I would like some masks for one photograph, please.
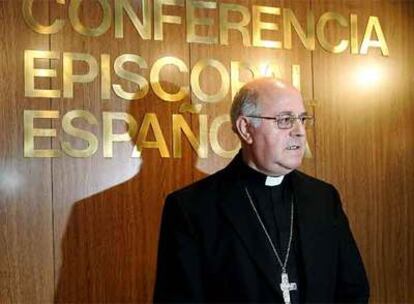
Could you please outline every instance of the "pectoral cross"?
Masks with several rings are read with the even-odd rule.
[[[290,291],[297,290],[297,286],[295,282],[289,283],[289,280],[288,275],[286,272],[282,272],[281,277],[280,289],[282,290],[285,304],[289,304],[291,303],[290,296]]]

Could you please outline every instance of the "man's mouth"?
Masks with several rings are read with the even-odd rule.
[[[287,150],[296,150],[300,149],[300,146],[298,145],[291,145],[287,147]]]

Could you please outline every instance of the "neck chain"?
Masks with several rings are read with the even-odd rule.
[[[291,203],[291,209],[290,230],[290,234],[286,253],[285,258],[283,263],[278,253],[272,240],[271,239],[269,234],[257,210],[249,192],[247,188],[248,187],[245,187],[245,191],[248,197],[249,201],[262,228],[265,234],[275,256],[282,270],[282,273],[286,273],[286,268],[288,260],[291,247],[291,245],[293,237],[293,229],[294,209],[294,205],[293,198],[292,196]]]

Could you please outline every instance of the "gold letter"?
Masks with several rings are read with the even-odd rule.
[[[48,118],[53,119],[59,118],[59,111],[44,111],[28,110],[24,110],[24,157],[37,157],[41,158],[58,157],[60,156],[60,151],[47,149],[48,150],[34,150],[34,137],[56,137],[56,129],[44,129],[34,128],[34,123],[33,121],[35,118],[44,119]]]
[[[142,124],[138,134],[136,145],[139,151],[142,151],[142,148],[156,148],[159,150],[161,157],[166,158],[170,156],[166,143],[161,130],[157,117],[155,113],[146,113]],[[155,141],[149,141],[145,140],[147,136],[150,127],[152,128],[155,139]]]
[[[308,11],[307,16],[307,33],[306,35],[300,24],[291,9],[284,8],[283,11],[284,35],[284,49],[292,49],[292,35],[291,26],[293,26],[301,41],[307,50],[315,50],[315,25],[314,16],[312,11]]]
[[[351,14],[350,17],[351,25],[350,29],[351,43],[351,54],[358,54],[358,29],[357,22],[358,18],[356,14]]]
[[[71,22],[74,29],[79,33],[86,36],[94,37],[99,36],[103,34],[110,28],[111,22],[111,8],[107,0],[98,0],[103,11],[103,19],[99,27],[91,29],[84,26],[81,22],[79,18],[78,12],[80,5],[83,0],[71,0],[69,8],[69,18]]]
[[[110,100],[111,94],[111,90],[110,92],[111,86],[111,81],[110,60],[110,55],[106,54],[101,54],[101,98],[104,100]]]
[[[360,51],[360,54],[367,54],[368,52],[368,48],[371,47],[377,47],[381,48],[381,53],[382,51],[383,56],[389,56],[389,52],[388,48],[378,17],[374,16],[370,16],[367,24],[363,40]],[[373,30],[375,30],[378,40],[370,40],[370,36],[371,38]]]
[[[231,29],[239,31],[241,33],[244,46],[251,46],[250,41],[250,37],[248,29],[246,26],[251,22],[251,16],[249,10],[244,6],[236,4],[221,3],[219,12],[220,28],[220,43],[224,45],[229,45],[228,38],[228,31]],[[238,22],[228,22],[228,15],[229,11],[233,11],[241,13],[242,19]]]
[[[261,30],[276,30],[280,29],[276,23],[261,22],[261,17],[262,13],[267,14],[280,15],[280,8],[275,7],[259,6],[254,5],[252,10],[253,14],[253,46],[257,47],[276,48],[281,48],[281,41],[266,40],[262,40],[261,35]]]
[[[192,43],[217,44],[217,37],[205,36],[200,36],[196,35],[195,26],[200,25],[210,26],[213,24],[213,20],[210,18],[196,18],[194,12],[195,8],[204,9],[202,8],[209,9],[216,9],[216,3],[214,2],[201,1],[187,0],[186,3],[186,12],[187,34],[187,43]]]
[[[328,42],[325,36],[324,29],[328,21],[333,20],[337,21],[341,26],[345,27],[349,27],[348,20],[341,15],[337,13],[331,12],[325,12],[320,18],[317,25],[317,35],[319,42],[323,49],[329,52],[336,53],[340,53],[346,50],[347,46],[348,48],[349,41],[344,39],[340,41],[340,43],[336,45],[333,45]]]
[[[128,0],[116,0],[115,5],[115,38],[124,38],[123,27],[123,10],[125,10],[133,25],[143,40],[147,40],[151,39],[151,9],[150,5],[147,0],[141,0],[142,16],[142,22],[139,20],[130,3]]]
[[[260,65],[260,75],[263,77],[282,78],[283,78],[282,75],[279,65],[274,62],[269,62],[271,63],[264,63]]]
[[[166,65],[173,65],[177,66],[180,72],[188,72],[188,68],[184,62],[176,57],[167,56],[159,59],[154,63],[150,72],[150,80],[152,88],[154,92],[157,96],[163,100],[173,102],[181,100],[185,98],[188,94],[189,89],[188,86],[181,87],[177,93],[173,94],[168,93],[161,87],[160,82],[160,72],[162,68]]]
[[[35,0],[24,0],[22,5],[22,9],[23,17],[27,25],[33,30],[38,33],[43,34],[54,34],[60,31],[63,27],[65,23],[65,21],[60,19],[55,20],[52,25],[46,26],[40,24],[34,19],[32,10],[33,2]],[[65,4],[65,0],[56,0],[57,3],[61,4]]]
[[[64,72],[63,76],[64,92],[64,98],[73,98],[73,85],[76,81],[76,83],[85,83],[90,82],[94,80],[98,73],[98,64],[95,58],[89,54],[77,53],[64,53],[63,58],[63,66]],[[73,75],[73,60],[83,61],[87,63],[89,67],[89,70],[87,74],[79,75]]]
[[[127,100],[141,99],[147,94],[149,89],[149,85],[146,79],[140,75],[128,71],[123,68],[124,62],[133,62],[137,64],[141,68],[148,68],[146,61],[141,57],[137,55],[129,54],[125,54],[120,56],[115,60],[114,67],[115,73],[121,78],[132,82],[137,84],[139,88],[136,92],[132,93],[127,92],[122,89],[121,85],[117,84],[113,84],[113,88],[117,96]]]
[[[203,59],[196,63],[192,70],[191,75],[191,86],[196,97],[200,99],[201,101],[206,102],[212,103],[217,102],[223,99],[227,95],[230,85],[230,81],[228,73],[226,69],[222,63],[214,59]],[[216,68],[220,74],[221,84],[220,90],[214,95],[208,95],[201,90],[200,83],[200,75],[203,69],[208,66]]]
[[[25,88],[25,97],[32,97],[55,98],[60,98],[60,90],[35,89],[35,77],[56,77],[56,70],[52,69],[34,69],[34,58],[51,59],[60,59],[60,56],[58,52],[41,51],[25,50],[24,55],[24,66]]]
[[[62,123],[62,127],[65,132],[70,135],[81,139],[85,140],[88,144],[87,148],[83,149],[75,149],[69,141],[61,141],[62,150],[68,155],[72,157],[80,158],[84,158],[92,156],[96,152],[98,148],[98,139],[93,133],[77,128],[72,125],[72,121],[77,118],[83,118],[90,124],[96,125],[98,123],[96,119],[90,112],[82,110],[73,110],[68,112],[63,116]]]
[[[237,153],[240,148],[240,142],[238,142],[238,144],[233,150],[229,150],[227,151],[222,148],[219,143],[218,139],[218,135],[219,129],[223,124],[227,122],[228,124],[230,121],[230,117],[227,113],[223,115],[217,116],[212,122],[209,134],[210,139],[211,147],[215,154],[216,154],[224,158],[233,158]]]
[[[182,158],[181,131],[185,134],[192,147],[196,151],[198,158],[207,158],[208,153],[207,138],[207,115],[199,115],[199,141],[197,139],[182,115],[180,114],[173,114],[173,152],[174,158]]]
[[[177,24],[181,24],[181,17],[177,16],[169,15],[163,15],[162,8],[163,5],[174,5],[183,6],[185,1],[181,0],[157,0],[155,1],[154,2],[154,40],[163,40],[163,23]]]
[[[248,70],[251,74],[253,79],[259,77],[260,73],[257,67],[249,63],[245,62],[235,61],[231,61],[231,82],[232,100],[238,91],[245,83],[245,82],[240,81],[240,69],[244,69]]]
[[[113,158],[113,142],[126,142],[131,140],[135,135],[137,131],[137,123],[133,116],[128,113],[120,112],[103,112],[103,125],[104,157],[107,158]],[[128,131],[124,133],[114,134],[113,131],[113,120],[122,120],[126,122],[128,126]]]

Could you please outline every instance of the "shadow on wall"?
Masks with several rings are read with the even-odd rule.
[[[130,181],[78,202],[73,206],[62,242],[62,262],[55,297],[55,302],[148,302],[147,286],[152,284],[154,271],[152,268],[154,264],[153,252],[155,244],[156,218],[160,211],[154,212],[144,211],[140,193],[130,191],[130,187],[139,187],[143,184],[137,177]],[[153,204],[153,208],[161,207]]]
[[[196,170],[191,160],[177,161],[173,159],[156,160],[156,166],[145,160],[140,174],[127,182],[75,203],[72,208],[61,244],[62,260],[55,295],[55,303],[62,303],[73,302],[79,303],[102,302],[117,303],[121,302],[136,303],[144,303],[151,302],[156,268],[156,254],[158,246],[159,228],[163,204],[166,194],[186,184],[190,184],[194,179],[194,174],[200,178],[206,175]],[[154,180],[154,174],[159,174],[171,177],[155,185],[150,185],[147,180],[151,175]],[[190,172],[182,168],[189,167]]]
[[[203,168],[201,168],[196,156],[189,145],[185,145],[183,155],[187,156],[180,159],[168,158],[161,158],[156,148],[144,151],[142,167],[137,169],[130,179],[110,188],[103,189],[99,192],[91,192],[92,196],[80,199],[72,205],[62,234],[61,245],[56,251],[57,278],[55,296],[55,303],[127,302],[132,303],[143,303],[151,301],[156,269],[156,253],[158,245],[159,227],[164,199],[168,193],[206,175],[203,169],[210,168],[208,174],[223,167],[231,160],[212,155],[207,159],[203,159]],[[118,159],[113,160],[122,165],[103,172],[97,167],[94,173],[116,176],[129,172],[131,168],[124,172],[119,172],[129,160]],[[138,109],[132,108],[129,112],[133,116]],[[103,165],[97,162],[98,167]],[[77,194],[68,194],[73,197]],[[150,111],[156,112],[157,108]]]

